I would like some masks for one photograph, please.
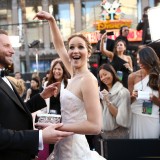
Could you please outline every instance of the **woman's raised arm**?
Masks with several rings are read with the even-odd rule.
[[[41,11],[37,13],[33,19],[38,18],[40,20],[47,20],[49,22],[51,31],[52,33],[52,38],[54,46],[58,54],[62,60],[65,66],[71,75],[72,73],[72,71],[71,66],[69,60],[69,59],[66,48],[65,47],[62,36],[56,22],[54,17],[49,13],[44,11]]]

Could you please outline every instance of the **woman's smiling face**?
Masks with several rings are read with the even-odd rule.
[[[111,86],[113,81],[113,77],[111,73],[111,72],[108,71],[104,69],[101,69],[99,72],[99,76],[101,81],[106,85],[109,86]]]
[[[87,64],[87,60],[89,57],[88,51],[86,46],[86,42],[81,38],[79,37],[75,37],[71,39],[69,43],[69,51],[68,49],[69,58],[73,67],[78,68],[86,64]]]
[[[53,72],[54,77],[56,80],[57,81],[62,81],[63,77],[63,70],[60,64],[58,62],[53,68],[52,72]]]

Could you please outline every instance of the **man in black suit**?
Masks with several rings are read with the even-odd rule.
[[[14,53],[14,51],[9,40],[8,34],[4,30],[0,30],[0,160],[29,160],[37,154],[39,149],[42,150],[44,144],[54,143],[74,133],[62,132],[55,129],[62,126],[62,124],[56,124],[46,128],[42,130],[33,130],[33,126],[31,113],[42,108],[46,106],[45,99],[52,96],[54,92],[58,86],[58,84],[53,84],[49,86],[43,91],[39,94],[36,95],[25,105],[14,87],[4,75],[4,68],[12,64],[12,56]]]
[[[142,45],[149,44],[151,41],[151,35],[149,26],[148,15],[148,9],[151,7],[148,6],[144,8],[143,13],[144,11],[142,18],[138,24],[136,30],[137,28],[137,32],[138,31],[142,30]]]

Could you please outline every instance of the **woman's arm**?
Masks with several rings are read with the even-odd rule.
[[[114,118],[115,116],[116,118],[118,111],[117,107],[115,107],[115,105],[110,101],[108,96],[109,94],[109,92],[108,91],[104,89],[104,90],[101,91],[101,93],[103,96],[103,101],[105,101],[107,105],[108,106],[104,105],[105,106],[106,106]],[[103,102],[102,101],[102,103],[103,103]]]
[[[118,110],[112,102],[107,102],[107,106],[109,110],[112,115],[112,116],[116,118],[117,114],[118,114]]]
[[[130,72],[133,72],[133,67],[132,60],[130,56],[128,56],[128,61],[129,65],[130,69],[129,67]]]
[[[160,107],[160,98],[156,97],[155,95],[151,95],[150,98],[151,101],[155,104]]]
[[[100,46],[100,50],[102,53],[103,54],[107,56],[110,60],[111,61],[112,61],[114,54],[114,53],[106,49],[106,46],[104,46],[104,42],[106,38],[107,34],[107,32],[103,34],[101,39]]]
[[[133,72],[133,69],[132,60],[130,56],[126,56],[128,63],[125,63],[124,66],[131,72]]]
[[[128,89],[130,93],[131,99],[131,103],[135,100],[137,95],[137,91],[134,91],[134,81],[136,76],[136,72],[131,73],[128,77]]]
[[[83,79],[81,85],[81,92],[83,99],[85,107],[87,118],[85,121],[69,124],[65,124],[60,128],[58,128],[62,131],[69,131],[80,134],[99,134],[101,130],[102,126],[102,112],[100,104],[99,95],[98,84],[96,79],[92,77],[88,77],[88,76],[84,78]],[[88,85],[89,84],[91,85]]]
[[[53,16],[49,13],[44,11],[42,11],[38,12],[35,16],[34,19],[37,18],[40,20],[48,20],[52,34],[52,38],[54,46],[58,54],[62,60],[69,73],[72,75],[72,71],[70,61],[69,63],[69,59],[66,48],[65,47],[62,36],[59,29]]]

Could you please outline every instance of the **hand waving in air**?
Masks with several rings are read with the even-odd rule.
[[[40,20],[50,20],[54,17],[49,13],[44,11],[42,11],[38,12],[34,17],[33,20],[37,18]]]

